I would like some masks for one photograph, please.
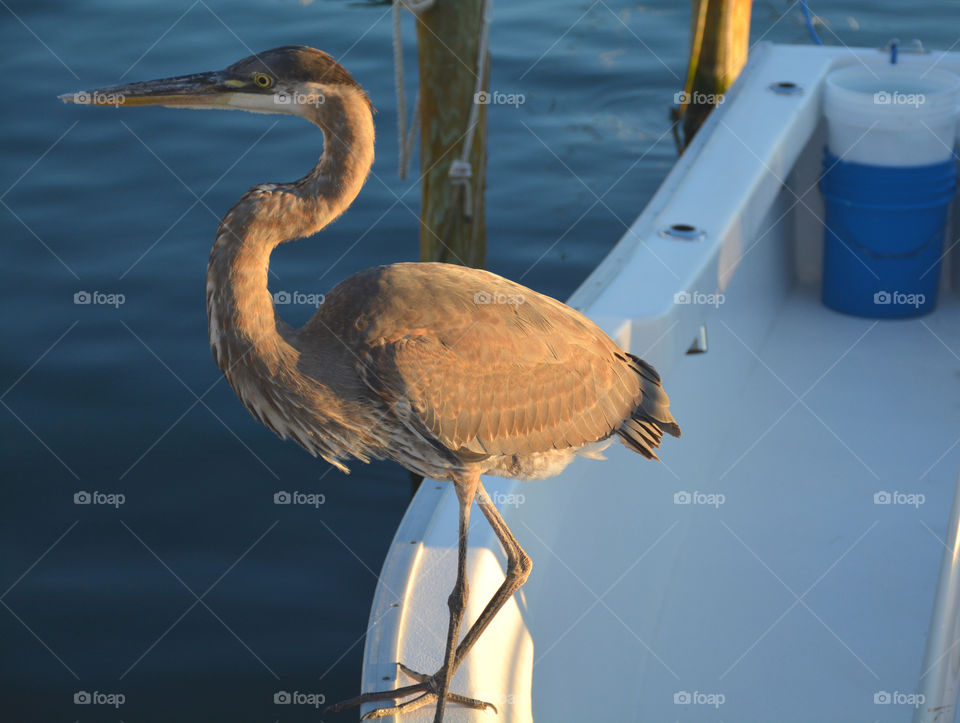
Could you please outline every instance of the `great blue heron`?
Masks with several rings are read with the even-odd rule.
[[[61,95],[62,100],[95,105],[231,109],[302,116],[318,126],[324,135],[323,153],[315,169],[294,183],[258,185],[249,190],[222,220],[211,252],[206,281],[210,344],[216,362],[247,409],[267,427],[346,472],[346,460],[391,459],[419,475],[452,482],[459,502],[458,566],[455,586],[448,600],[450,614],[443,664],[432,677],[401,667],[418,682],[392,691],[368,693],[332,707],[336,710],[371,701],[411,699],[399,705],[372,710],[368,718],[407,712],[437,700],[435,722],[442,721],[446,700],[482,709],[493,705],[449,692],[450,679],[495,615],[528,578],[532,563],[504,522],[480,480],[483,473],[528,480],[556,475],[578,454],[594,456],[616,436],[631,449],[653,460],[664,431],[680,436],[657,372],[641,359],[624,351],[592,322],[565,304],[486,271],[439,263],[401,263],[363,270],[333,287],[316,313],[302,328],[293,329],[278,317],[268,287],[268,260],[277,244],[317,233],[347,209],[364,184],[374,157],[373,108],[365,92],[344,68],[325,53],[309,47],[287,45],[245,58],[223,70]],[[467,597],[467,535],[470,510],[474,499],[503,545],[507,558],[506,578],[458,646],[460,628]]]

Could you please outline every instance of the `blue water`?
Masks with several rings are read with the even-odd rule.
[[[221,377],[208,352],[204,300],[205,259],[220,215],[254,183],[295,179],[312,166],[321,146],[318,131],[299,120],[256,115],[82,108],[59,104],[57,93],[222,67],[254,51],[297,42],[326,49],[348,66],[377,104],[378,154],[372,177],[349,213],[317,238],[282,248],[274,255],[272,289],[320,294],[354,271],[370,265],[417,258],[418,173],[404,183],[397,176],[390,13],[388,6],[327,0],[157,2],[8,0],[0,8],[3,164],[0,179],[4,306],[0,363],[3,491],[0,533],[0,719],[14,721],[103,720],[111,721],[320,720],[310,705],[274,706],[273,694],[281,690],[323,694],[331,702],[357,693],[368,610],[384,555],[409,498],[408,473],[390,464],[355,465],[349,478],[274,437],[248,415]],[[563,299],[587,276],[646,203],[676,158],[667,113],[685,71],[689,2],[499,2],[492,33],[492,89],[526,96],[525,105],[490,108],[487,212],[488,268]],[[941,4],[842,2],[821,8],[833,31],[820,31],[826,44],[881,45],[894,34],[945,49],[957,38]],[[754,36],[781,42],[807,42],[801,14],[784,1],[755,4]],[[325,495],[323,506],[274,505],[274,494],[282,490]],[[73,705],[77,691],[125,695],[122,707]],[[73,504],[80,491],[125,495],[122,506]],[[124,296],[120,305],[73,303],[83,291]],[[290,305],[282,313],[295,325],[310,317],[312,306]],[[407,21],[407,66],[414,84],[413,31]]]

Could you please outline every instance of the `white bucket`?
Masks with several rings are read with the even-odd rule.
[[[927,165],[945,161],[952,156],[960,112],[960,76],[944,70],[888,63],[850,66],[831,72],[826,79],[824,110],[828,126],[828,145],[830,152],[846,161],[871,165],[900,166]]]

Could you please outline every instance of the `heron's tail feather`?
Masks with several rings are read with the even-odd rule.
[[[664,432],[679,438],[682,432],[669,410],[669,399],[662,387],[659,375],[653,367],[638,357],[627,354],[631,367],[641,378],[641,400],[632,414],[617,431],[623,443],[629,448],[649,459],[659,459],[654,451],[660,445]]]

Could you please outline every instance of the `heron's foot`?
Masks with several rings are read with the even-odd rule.
[[[401,670],[418,683],[389,691],[381,691],[362,694],[354,698],[338,703],[327,708],[324,713],[341,711],[364,703],[387,700],[394,700],[413,695],[417,696],[402,703],[373,710],[364,715],[360,720],[370,720],[395,715],[399,716],[419,709],[437,701],[439,686],[438,678],[439,672],[431,676],[413,670],[401,663],[397,663]],[[498,712],[496,706],[490,703],[448,691],[445,698],[448,702],[479,710],[491,709],[494,713]]]

